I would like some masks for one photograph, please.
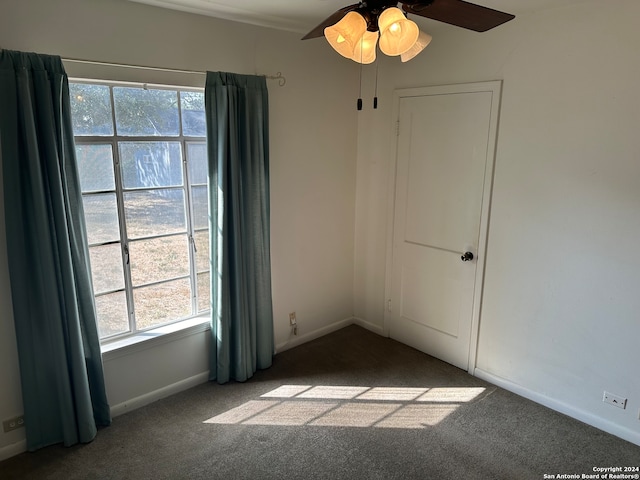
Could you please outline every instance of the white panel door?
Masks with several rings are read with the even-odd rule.
[[[399,92],[397,108],[399,122],[396,155],[396,180],[389,310],[387,318],[391,337],[468,371],[474,321],[479,314],[484,244],[493,162],[499,91],[499,82],[428,88]],[[473,260],[462,260],[466,251],[473,255]]]

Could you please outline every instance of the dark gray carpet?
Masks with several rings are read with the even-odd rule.
[[[376,335],[356,326],[351,326],[276,356],[272,368],[257,373],[249,382],[221,385],[207,383],[116,418],[111,426],[102,430],[91,444],[69,448],[54,446],[32,453],[25,453],[0,463],[0,479],[442,479],[543,479],[545,474],[592,474],[594,466],[640,466],[640,447],[617,438],[475,378],[458,369],[394,341]],[[286,398],[282,385],[297,386]],[[363,388],[321,389],[326,386],[359,387]]]

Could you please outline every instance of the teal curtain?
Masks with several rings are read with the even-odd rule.
[[[97,426],[108,425],[111,420],[105,392],[101,354],[98,335],[81,194],[75,156],[67,77],[59,57],[3,50],[0,54],[0,143],[3,174],[4,206],[10,279],[23,397],[27,446],[30,451],[62,441],[66,446],[90,441],[96,436]]]
[[[265,77],[251,76],[217,72],[207,72],[205,91],[205,106],[207,118],[207,140],[208,144],[212,310],[211,326],[210,379],[223,383],[230,380],[245,381],[257,370],[271,367],[274,350],[273,320],[271,286],[269,208],[269,160],[268,95]]]

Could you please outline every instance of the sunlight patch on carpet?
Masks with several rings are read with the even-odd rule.
[[[261,395],[259,400],[252,400],[213,417],[202,423],[217,424],[292,426],[378,428],[420,429],[434,426],[441,422],[463,405],[475,400],[485,391],[485,387],[385,387],[339,386],[283,385]]]
[[[389,415],[402,406],[398,404],[362,403],[345,403],[310,423],[310,425],[321,426],[346,427],[372,427]]]
[[[242,423],[243,421],[252,417],[267,409],[271,408],[281,403],[277,401],[250,401],[242,405],[205,421],[204,423],[229,424],[235,424]]]
[[[261,395],[261,398],[291,398],[313,387],[309,385],[284,385],[276,389]]]
[[[368,390],[368,387],[337,386],[317,386],[297,396],[297,398],[328,399],[352,399]]]
[[[443,404],[439,405],[408,405],[379,422],[375,427],[386,428],[421,429],[430,426],[434,426],[442,421],[457,409],[460,405],[450,405]]]
[[[272,407],[241,423],[247,425],[271,425],[296,426],[308,424],[317,418],[336,407],[337,403],[312,401],[304,402],[294,402],[284,401],[273,407]]]
[[[463,388],[457,387],[451,388],[453,387],[441,388],[439,387],[430,389],[416,400],[419,402],[425,402],[466,403],[471,401],[485,391],[485,388],[481,387],[467,387]]]
[[[380,401],[384,400],[389,401],[410,401],[414,400],[421,395],[425,394],[429,390],[426,388],[409,388],[387,387],[375,387],[368,390],[368,391],[357,397],[358,400],[376,400]]]

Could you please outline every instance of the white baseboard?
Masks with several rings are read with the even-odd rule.
[[[161,399],[188,389],[208,381],[209,376],[209,372],[207,371],[166,386],[118,404],[111,407],[111,414],[113,418],[123,414],[144,406]]]
[[[383,326],[377,325],[369,322],[365,320],[358,317],[353,317],[353,323],[381,336],[385,336]]]
[[[276,345],[276,354],[303,344],[333,332],[350,325],[355,324],[381,336],[385,336],[384,333],[383,327],[371,323],[363,319],[356,317],[347,318],[298,337],[293,337],[289,340]]]
[[[209,372],[202,372],[202,373],[142,395],[120,403],[111,407],[111,416],[115,417],[134,410],[166,397],[193,387],[200,384],[208,382]],[[350,317],[346,319],[342,320],[282,343],[276,346],[276,352],[278,353],[310,341],[355,323],[356,324],[382,336],[383,328],[359,318]]]
[[[116,417],[174,394],[188,389],[208,381],[209,375],[207,371],[153,391],[120,403],[111,407],[111,416]],[[281,352],[300,345],[353,324],[358,325],[379,335],[383,335],[383,328],[359,318],[352,317],[345,319],[282,343],[276,346],[276,352]],[[4,460],[27,451],[25,439],[20,441],[0,448],[0,461]]]
[[[575,408],[565,403],[528,389],[503,378],[492,374],[476,367],[474,371],[474,375],[481,379],[489,382],[523,397],[592,426],[630,442],[640,446],[640,433],[634,431],[601,418],[583,410]]]
[[[305,334],[304,335],[292,337],[286,341],[276,345],[276,353],[280,353],[287,350],[303,344],[338,330],[354,323],[354,318],[352,317],[342,320]]]
[[[4,447],[0,448],[0,461],[2,461],[25,452],[27,451],[27,446],[26,439],[25,439],[18,442],[8,445]]]
[[[111,412],[112,418],[134,410],[166,397],[193,387],[208,382],[209,372],[207,371],[153,391],[113,406],[111,408]],[[0,461],[4,460],[27,451],[26,443],[26,439],[0,448]]]

